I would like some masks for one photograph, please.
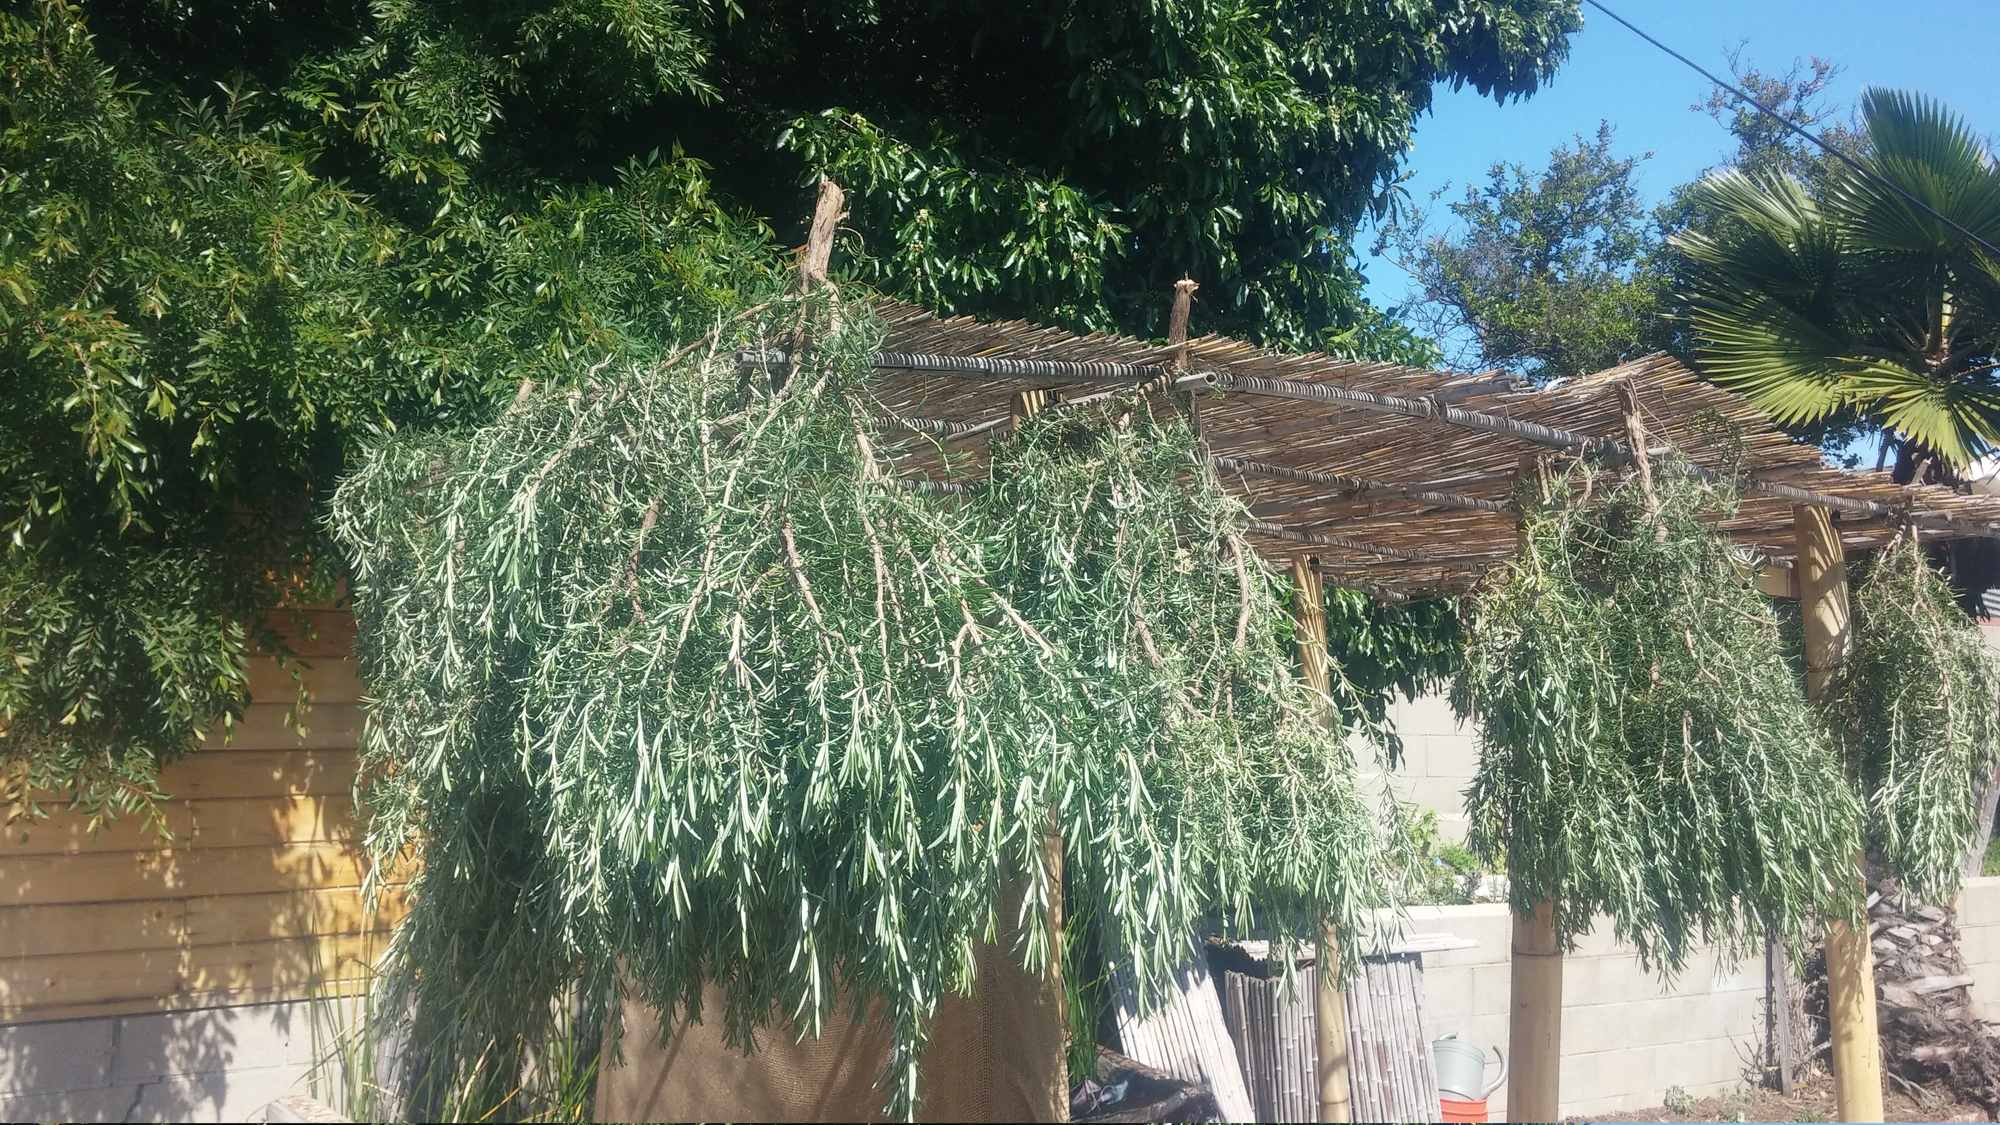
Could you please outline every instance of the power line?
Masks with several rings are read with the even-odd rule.
[[[1738,86],[1718,76],[1687,56],[1673,49],[1610,9],[1600,0],[1583,0],[1587,3],[1665,53],[1849,167],[1864,178],[1890,190],[1907,202],[1948,226],[1999,258],[2000,248],[1933,207],[1901,186],[1889,180],[1760,101]]]

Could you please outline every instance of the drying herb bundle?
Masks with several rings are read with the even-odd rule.
[[[1330,670],[1334,700],[1318,699],[1296,672],[1289,588],[1246,543],[1244,507],[1216,481],[1183,415],[1158,416],[1136,397],[1103,406],[1042,413],[993,448],[989,482],[977,501],[991,530],[996,571],[1026,618],[1073,653],[1078,696],[1060,786],[1075,797],[1064,807],[1073,902],[1100,921],[1113,947],[1141,965],[1171,965],[1190,956],[1189,939],[1204,912],[1214,911],[1225,929],[1315,941],[1325,918],[1344,934],[1359,935],[1386,882],[1369,811],[1355,788],[1352,752],[1335,716],[1360,714],[1360,704],[1337,666]],[[1380,728],[1357,724],[1351,730],[1379,743]]]
[[[1056,432],[1035,426],[1002,456],[1004,481],[988,497],[940,497],[899,487],[877,442],[865,379],[878,336],[866,318],[822,295],[748,314],[654,368],[593,379],[574,391],[528,394],[495,423],[465,434],[401,439],[376,451],[336,496],[335,529],[352,556],[364,675],[376,700],[364,742],[371,847],[381,860],[413,848],[421,861],[395,949],[398,985],[416,1013],[418,1042],[459,1070],[452,1080],[508,1082],[545,1034],[558,996],[632,990],[677,1021],[723,1019],[736,1042],[784,1023],[812,1032],[835,1003],[878,1004],[894,1035],[884,1099],[903,1114],[918,1105],[918,1061],[939,996],[971,987],[974,943],[994,937],[999,888],[1025,886],[1019,957],[1032,970],[1048,964],[1046,833],[1063,834],[1078,895],[1095,907],[1143,988],[1163,982],[1201,910],[1266,904],[1279,920],[1360,915],[1353,873],[1369,853],[1348,802],[1306,808],[1346,778],[1337,734],[1297,720],[1311,709],[1290,678],[1271,577],[1250,559],[1219,554],[1214,525],[1243,517],[1221,507],[1212,488],[1177,512],[1163,482],[1194,464],[1185,434],[1138,425],[1102,449],[1126,461],[1110,471],[1040,454]],[[796,371],[739,372],[733,353],[772,344],[803,356]],[[1078,471],[1121,491],[1066,508],[1060,499]],[[1122,541],[1103,519],[1106,502],[1153,521]],[[1139,614],[1152,621],[1159,665],[1131,641]],[[1242,650],[1214,658],[1195,650],[1221,629]],[[699,1011],[703,984],[719,987],[726,1011]],[[1171,677],[1211,671],[1198,692]]]
[[[1777,621],[1746,568],[1703,520],[1726,512],[1733,499],[1678,473],[1661,473],[1656,495],[1640,483],[1579,467],[1554,481],[1547,499],[1525,504],[1521,555],[1476,601],[1466,667],[1459,681],[1459,707],[1475,714],[1485,748],[1468,800],[1473,846],[1486,858],[1506,857],[1515,908],[1551,899],[1559,904],[1558,929],[1568,939],[1589,928],[1593,912],[1606,912],[1647,962],[1677,972],[1696,942],[1756,939],[1768,928],[1795,941],[1808,940],[1829,911],[1849,910],[1860,810],[1835,754],[1781,651]]]
[[[1853,593],[1853,645],[1838,679],[1840,732],[1856,740],[1855,754],[1868,804],[1868,839],[1870,854],[1921,901],[1943,903],[1955,897],[1984,786],[2000,753],[2000,668],[1974,622],[1959,608],[1947,580],[1929,564],[1913,536],[1903,536],[1881,552]]]

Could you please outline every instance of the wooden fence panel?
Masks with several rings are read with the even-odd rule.
[[[253,701],[231,731],[212,733],[201,750],[163,770],[165,836],[128,817],[96,827],[70,813],[0,831],[0,1024],[277,1001],[352,992],[408,908],[399,887],[390,886],[372,911],[359,890],[368,868],[358,842],[353,798],[364,694],[351,657],[354,629],[348,614],[317,609],[279,614],[272,624],[304,661],[253,660],[249,670]],[[309,701],[297,708],[301,685]]]

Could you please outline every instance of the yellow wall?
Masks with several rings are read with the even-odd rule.
[[[252,703],[230,737],[212,736],[204,748],[163,771],[169,839],[162,839],[135,820],[121,819],[91,834],[79,818],[64,816],[0,832],[0,1023],[175,1010],[293,999],[352,990],[385,945],[387,930],[404,912],[400,897],[389,894],[374,917],[366,916],[359,889],[364,873],[351,795],[361,723],[351,617],[331,610],[281,614],[289,642],[309,666],[302,676],[313,697],[302,735],[286,724],[296,687],[274,658],[257,658],[251,663]]]

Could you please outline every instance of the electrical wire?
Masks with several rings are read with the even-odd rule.
[[[1690,58],[1670,47],[1609,8],[1600,0],[1583,0],[1588,4],[1673,58],[1846,165],[1863,177],[1891,191],[1905,201],[1948,226],[1999,259],[2000,248],[1933,207],[1906,189],[1888,179],[1756,99],[1743,89],[1721,78]]]

